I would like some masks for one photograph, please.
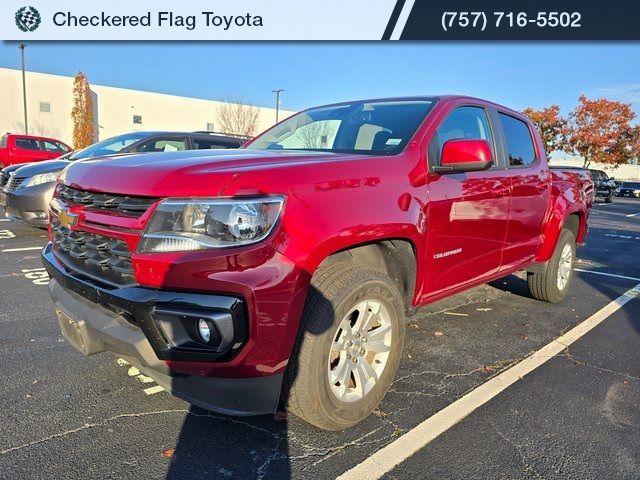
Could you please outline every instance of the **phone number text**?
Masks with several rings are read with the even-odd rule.
[[[483,32],[488,26],[498,28],[521,28],[532,26],[539,28],[581,28],[582,16],[580,12],[538,12],[534,13],[522,12],[498,12],[487,13],[483,11],[468,12],[462,11],[458,12],[444,11],[440,20],[444,31],[460,28],[478,29]]]

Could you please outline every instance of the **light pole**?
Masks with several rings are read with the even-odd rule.
[[[19,44],[19,48],[21,53],[21,66],[22,72],[23,94],[24,121],[25,136],[28,135],[28,122],[27,105],[26,86],[25,67],[25,63],[24,50],[27,46],[24,44]]]
[[[276,125],[279,121],[279,115],[280,97],[280,93],[286,91],[283,89],[276,89],[271,92],[276,94]]]

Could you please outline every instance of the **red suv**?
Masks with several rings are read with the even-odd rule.
[[[0,169],[4,168],[11,165],[48,160],[56,158],[72,150],[69,146],[58,140],[50,138],[37,136],[21,135],[6,133],[0,140]]]

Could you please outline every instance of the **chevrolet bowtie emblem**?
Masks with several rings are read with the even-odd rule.
[[[70,213],[65,210],[61,210],[58,214],[58,219],[60,223],[63,227],[69,228],[76,225],[78,220],[78,216]]]

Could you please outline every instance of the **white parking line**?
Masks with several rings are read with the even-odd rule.
[[[14,252],[27,251],[42,250],[43,247],[24,247],[22,248],[16,248],[6,249],[0,250],[0,252]]]
[[[156,386],[144,389],[144,393],[147,395],[152,395],[165,391],[165,389],[161,386],[158,385]]]
[[[574,270],[579,272],[588,273],[605,276],[618,278],[636,281],[640,282],[640,278],[626,276],[597,271],[592,270],[575,268]]]
[[[410,457],[453,426],[506,389],[560,353],[577,340],[597,326],[634,298],[640,297],[640,283],[608,304],[590,317],[557,339],[548,344],[519,363],[476,388],[423,422],[396,440],[376,452],[363,462],[338,477],[339,480],[371,480],[380,478],[402,462]]]
[[[5,218],[4,218],[2,219],[0,219],[0,222],[8,222],[12,220]]]

